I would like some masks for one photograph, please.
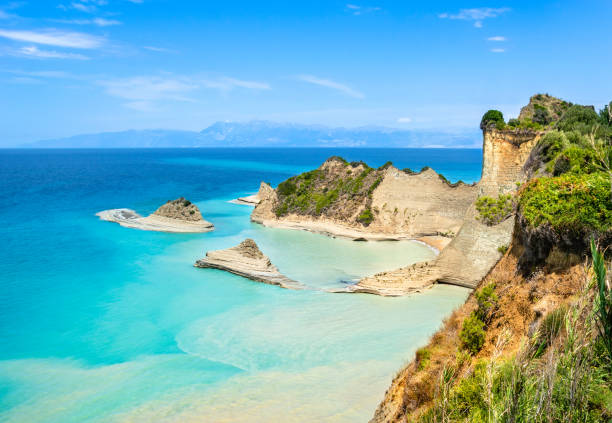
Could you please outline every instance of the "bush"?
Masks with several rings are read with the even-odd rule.
[[[477,316],[476,312],[472,312],[469,317],[464,320],[462,328],[459,335],[463,348],[470,352],[473,355],[479,352],[484,344],[485,339],[484,322]]]
[[[428,348],[424,347],[419,349],[418,349],[415,354],[415,358],[418,370],[422,370],[426,368],[430,361],[431,356],[431,352]]]
[[[479,214],[478,219],[490,226],[498,224],[507,218],[513,212],[514,206],[511,195],[499,195],[497,199],[491,197],[485,196],[478,198],[475,205]]]
[[[373,221],[374,217],[372,212],[370,208],[365,208],[361,213],[357,219],[357,221],[361,223],[365,226],[369,226],[369,224]]]
[[[278,185],[277,190],[278,194],[282,196],[288,196],[296,192],[296,186],[292,179],[288,179]]]
[[[483,130],[493,123],[497,128],[505,126],[504,116],[502,112],[498,110],[488,110],[483,116],[481,120],[480,127]]]
[[[576,130],[583,134],[590,133],[595,125],[600,122],[600,118],[593,108],[586,106],[574,105],[569,107],[558,122],[556,126],[560,131],[572,131]]]
[[[506,244],[504,245],[502,245],[497,248],[497,251],[503,255],[508,251],[509,246]]]
[[[548,110],[543,106],[538,104],[534,104],[534,114],[532,120],[535,123],[542,125],[547,125],[552,122],[552,119]]]
[[[526,184],[521,193],[519,201],[521,213],[532,228],[547,224],[559,232],[604,232],[612,229],[612,207],[610,185],[610,180],[607,174],[601,173],[593,173],[583,175],[565,174],[558,177],[546,178],[540,178]]]
[[[495,283],[491,283],[474,293],[477,301],[478,307],[476,314],[479,319],[486,324],[490,322],[494,311],[497,306],[498,297],[495,293]]]

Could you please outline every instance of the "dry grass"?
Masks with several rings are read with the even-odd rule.
[[[473,357],[460,350],[459,334],[464,320],[477,306],[474,294],[470,295],[465,304],[457,309],[443,322],[443,326],[434,334],[425,348],[430,352],[428,362],[424,366],[414,360],[399,372],[387,393],[385,399],[375,414],[374,422],[396,422],[413,421],[431,406],[433,398],[440,395],[440,381],[445,369],[454,368],[455,380],[464,377],[473,371],[473,363],[482,358],[498,360],[516,353],[536,323],[551,310],[566,302],[582,288],[586,275],[585,265],[581,264],[570,267],[564,271],[551,272],[547,268],[526,278],[517,273],[517,251],[510,250],[481,283],[481,287],[495,282],[495,290],[498,300],[486,333],[485,343],[479,353]],[[542,398],[543,405],[547,403],[548,398]],[[554,369],[555,363],[550,363],[550,367]]]

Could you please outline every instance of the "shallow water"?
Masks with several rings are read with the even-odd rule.
[[[271,150],[80,150],[72,151],[0,150],[0,230],[4,245],[0,264],[0,422],[87,422],[366,421],[372,414],[395,372],[467,296],[467,289],[439,285],[419,295],[400,298],[325,293],[321,289],[340,287],[363,276],[433,257],[433,251],[416,242],[353,242],[306,232],[266,228],[249,222],[250,207],[228,203],[229,199],[255,191],[261,179],[276,184],[296,172],[313,168],[333,153],[379,165],[390,159],[401,167],[417,168],[442,162],[448,179],[476,180],[479,176],[481,151],[397,150]],[[94,214],[102,209],[128,207],[146,215],[164,201],[183,195],[195,202],[217,229],[207,234],[169,234],[138,231],[98,220]],[[191,265],[208,250],[232,246],[251,236],[282,272],[314,289],[295,292],[254,282],[216,270],[195,268]]]

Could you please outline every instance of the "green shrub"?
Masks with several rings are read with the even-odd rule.
[[[505,126],[504,118],[502,112],[498,110],[488,110],[483,116],[481,120],[480,126],[481,130],[486,128],[492,124],[499,128],[501,126]]]
[[[292,181],[293,177],[289,179],[283,182],[278,185],[277,190],[278,194],[282,196],[288,196],[296,192],[296,184]]]
[[[418,349],[415,354],[415,358],[417,365],[418,370],[422,370],[426,368],[430,361],[431,356],[431,352],[428,348],[424,347],[419,349]]]
[[[490,322],[493,313],[497,305],[498,298],[495,292],[495,283],[490,283],[481,289],[475,292],[475,296],[477,301],[478,307],[476,311],[476,314],[479,319],[486,324]]]
[[[497,248],[497,251],[503,255],[505,255],[508,250],[509,246],[506,244],[504,245],[502,245]]]
[[[514,205],[512,197],[509,193],[508,195],[499,195],[497,199],[491,197],[485,196],[480,197],[476,202],[476,208],[479,214],[478,219],[490,226],[500,223],[513,213]]]
[[[556,125],[557,128],[562,131],[578,131],[583,134],[591,133],[594,126],[600,122],[600,118],[593,108],[586,106],[574,105],[568,108]]]
[[[485,339],[484,322],[479,318],[475,312],[473,312],[464,320],[462,329],[461,330],[459,336],[462,343],[462,347],[474,355],[479,352],[484,344]]]
[[[357,219],[357,221],[361,223],[365,226],[369,226],[369,224],[373,221],[374,217],[372,212],[370,208],[365,208],[361,213]]]
[[[565,174],[558,177],[536,179],[526,184],[521,192],[519,203],[522,216],[526,219],[530,226],[535,227],[545,224],[549,224],[559,232],[590,232],[594,231],[604,232],[612,228],[612,207],[610,185],[610,180],[607,174],[601,173],[593,173],[583,175]]]
[[[599,114],[601,123],[604,125],[608,126],[612,126],[612,102],[610,102],[610,103],[600,110]]]
[[[576,174],[591,173],[598,171],[599,167],[598,160],[593,149],[572,145],[558,154],[554,160],[550,162],[548,170],[555,176],[558,176],[565,173],[572,173]]]
[[[371,197],[374,191],[379,185],[382,182],[383,178],[384,177],[380,176],[374,181],[368,190],[368,196]]]
[[[552,122],[552,119],[548,110],[543,106],[539,104],[534,104],[534,114],[532,120],[535,123],[537,123],[541,125],[547,125]]]
[[[602,338],[610,359],[610,363],[612,366],[612,291],[609,286],[606,275],[606,268],[602,254],[598,251],[593,238],[591,241],[591,250],[597,290],[598,295],[596,305],[597,326],[599,333]]]

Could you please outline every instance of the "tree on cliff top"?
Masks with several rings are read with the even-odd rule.
[[[497,127],[502,126],[505,124],[504,118],[502,112],[498,110],[488,110],[483,116],[479,127],[483,130],[492,125]]]

